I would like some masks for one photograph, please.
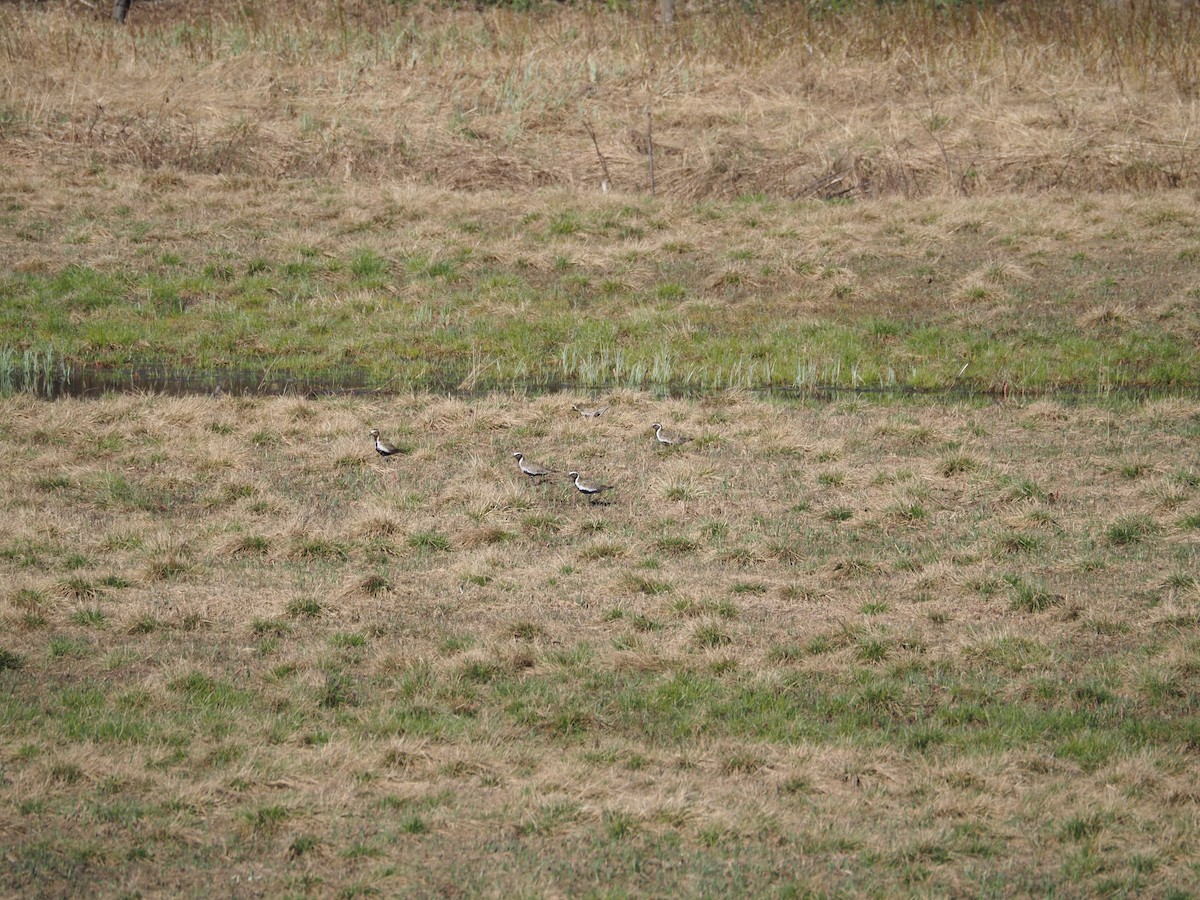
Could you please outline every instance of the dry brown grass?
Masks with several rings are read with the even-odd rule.
[[[1193,453],[1200,407],[1184,399],[1121,407],[778,406],[732,396],[696,403],[622,392],[602,420],[579,420],[569,398],[453,400],[433,397],[322,401],[124,397],[82,402],[0,401],[0,451],[10,463],[0,494],[0,566],[4,701],[0,819],[10,858],[5,890],[74,890],[85,877],[125,891],[199,893],[215,883],[262,892],[584,892],[601,887],[583,866],[602,867],[606,884],[638,892],[760,893],[773,889],[973,893],[1016,886],[1162,893],[1196,886],[1190,843],[1195,820],[1199,485]],[[618,483],[608,505],[591,505],[561,479],[530,486],[508,455],[514,449]],[[679,451],[655,448],[647,422],[666,421],[698,438]],[[414,449],[402,458],[377,459],[366,432],[373,426]],[[712,871],[738,860],[736,884]]]
[[[229,9],[166,1],[141,3],[124,30],[79,3],[51,2],[1,8],[0,119],[8,165],[31,161],[156,169],[167,183],[182,173],[215,173],[433,184],[456,190],[564,187],[597,191],[604,173],[587,129],[590,121],[615,190],[640,193],[648,189],[646,109],[653,110],[657,192],[689,201],[761,193],[782,197],[1001,193],[1047,190],[1138,191],[1196,185],[1197,12],[1191,4],[1119,2],[1089,5],[1012,2],[934,11],[926,4],[862,4],[839,14],[798,3],[765,4],[754,14],[723,3],[692,10],[672,37],[641,12],[613,13],[594,3],[526,11],[360,2],[325,5],[261,2]]]
[[[1086,405],[787,405],[732,392],[678,401],[617,389],[602,420],[580,420],[567,397],[168,398],[144,395],[49,403],[0,398],[0,893],[411,895],[1146,894],[1195,892],[1200,496],[1195,399]],[[297,355],[301,372],[339,362],[391,377],[407,353],[449,359],[468,388],[495,362],[593,351],[576,330],[615,322],[623,339],[689,344],[743,334],[733,366],[760,350],[754,323],[811,327],[813,361],[865,358],[917,369],[950,344],[986,389],[1050,366],[1072,384],[1167,360],[1185,368],[1196,337],[1196,10],[1184,4],[1005,4],[937,13],[915,2],[820,14],[804,5],[687,8],[673,38],[647,18],[588,5],[525,13],[377,3],[138,3],[125,30],[75,2],[0,7],[0,252],[16,297],[0,314],[14,347],[34,347],[44,325],[83,361],[146,353],[184,365]],[[593,506],[560,477],[532,486],[512,462],[513,450],[617,485]],[[657,200],[647,200],[645,109],[653,109]],[[655,420],[696,438],[675,451],[654,446]],[[407,451],[386,461],[371,451],[371,426]],[[358,253],[378,256],[378,278],[346,276]],[[203,358],[204,341],[233,334],[237,353]],[[112,278],[121,298],[96,311],[87,297]],[[614,182],[606,195],[586,122],[592,125]],[[946,385],[962,365],[954,350],[927,379]],[[164,284],[176,293],[172,309],[141,307]],[[487,336],[517,323],[510,347]]]

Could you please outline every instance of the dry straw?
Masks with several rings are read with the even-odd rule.
[[[638,10],[611,13],[599,5],[471,11],[441,6],[348,2],[329,5],[261,3],[218,14],[202,5],[145,3],[122,29],[80,3],[49,3],[1,9],[0,68],[23,76],[0,81],[6,147],[46,162],[91,162],[172,171],[431,183],[458,190],[560,186],[650,193],[650,150],[654,151],[654,193],[691,200],[761,193],[792,198],[934,193],[967,195],[1052,189],[1141,190],[1192,185],[1197,177],[1194,100],[1200,79],[1194,52],[1200,17],[1192,3],[851,4],[836,12],[801,3],[770,4],[750,12],[731,4],[696,9],[669,35]]]

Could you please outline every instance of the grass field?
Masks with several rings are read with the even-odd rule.
[[[1200,569],[1200,404],[1176,400],[1125,406],[776,405],[747,400],[665,401],[619,392],[604,419],[580,420],[564,398],[342,401],[126,398],[48,403],[15,397],[0,404],[4,527],[0,550],[2,668],[4,891],[59,893],[98,883],[119,892],[571,894],[1026,893],[1188,895],[1200,886],[1196,863]],[[605,506],[578,497],[562,475],[530,485],[509,456],[516,449],[563,472],[570,467],[617,484]],[[678,450],[655,447],[649,423],[664,420],[695,438]],[[378,460],[366,432],[376,426],[403,454]]]
[[[1200,15],[1192,4],[681,4],[678,28],[665,32],[645,4],[448,7],[411,3],[135,2],[125,29],[78,1],[0,5],[0,681],[0,894],[15,896],[1193,896],[1200,891],[1200,455],[1200,205],[1196,109]],[[46,402],[31,393],[62,372],[148,365],[197,373],[360,380],[379,391],[352,398],[114,395]],[[615,486],[592,504],[566,481],[571,469]],[[541,485],[518,473],[514,450],[558,471]],[[653,421],[691,436],[679,449],[655,446]],[[373,453],[371,427],[401,448],[390,460]],[[584,421],[570,406],[608,401],[605,417]]]

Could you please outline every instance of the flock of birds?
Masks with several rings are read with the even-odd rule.
[[[579,492],[593,500],[606,491],[611,490],[614,486],[592,479],[586,479],[576,470],[567,473]],[[555,474],[556,470],[539,465],[527,460],[522,452],[515,452],[511,454],[516,459],[519,471],[534,481]],[[677,446],[688,442],[691,438],[666,430],[660,422],[653,424],[655,439],[662,446]],[[382,438],[378,429],[371,429],[370,434],[374,441],[375,449],[381,457],[385,458],[400,452],[399,448]],[[587,418],[599,418],[609,409],[608,405],[597,407],[582,407],[573,404],[571,408],[581,416]]]

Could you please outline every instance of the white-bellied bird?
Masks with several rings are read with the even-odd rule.
[[[520,471],[532,479],[552,474],[555,470],[540,466],[527,461],[522,452],[514,452],[512,455],[517,461]]]
[[[379,455],[386,458],[399,452],[399,448],[384,440],[380,436],[380,432],[376,429],[371,429],[370,434],[374,441],[375,448]]]
[[[667,431],[660,423],[654,423],[652,426],[655,431],[656,440],[663,445],[675,446],[686,443],[692,439],[679,434]]]
[[[613,485],[609,485],[593,480],[584,480],[577,471],[568,472],[569,477],[572,478],[575,486],[578,491],[591,499],[608,490],[612,489]]]

